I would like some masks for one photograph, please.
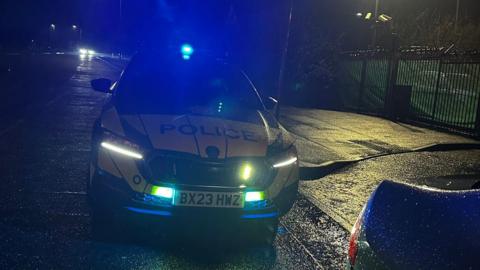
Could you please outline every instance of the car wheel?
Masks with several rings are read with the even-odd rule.
[[[295,202],[297,198],[298,192],[299,183],[298,181],[284,189],[278,196],[275,200],[275,206],[276,204],[278,211],[279,209],[279,215],[282,216],[284,215],[291,209]]]
[[[115,216],[109,211],[105,209],[98,205],[91,204],[91,209],[90,213],[91,219],[91,229],[92,237],[97,240],[113,240],[115,237],[116,228],[115,225]]]
[[[278,225],[279,222],[277,218],[276,220],[270,222],[266,222],[264,229],[265,231],[264,233],[265,237],[264,239],[266,244],[269,246],[273,245],[277,235]]]
[[[269,246],[273,245],[274,242],[277,234],[278,224],[279,223],[278,219],[270,219],[272,220],[258,221],[254,229],[250,231],[251,242],[255,245],[264,246]]]
[[[90,208],[91,226],[91,230],[93,238],[99,240],[109,240],[113,239],[115,231],[115,215],[104,205],[96,198],[96,189],[95,191],[97,177],[94,173],[92,179],[90,179],[90,172],[87,181],[87,198]]]

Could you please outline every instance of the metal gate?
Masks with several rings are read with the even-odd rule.
[[[392,100],[390,105],[388,97],[395,96],[392,92],[399,88],[390,85],[410,86],[412,90],[408,115],[408,119],[422,122],[455,131],[480,136],[480,54],[475,52],[458,54],[445,54],[437,50],[405,50],[391,55],[385,51],[369,51],[349,53],[343,55],[338,67],[339,88],[345,108],[367,113],[388,114],[388,108],[397,101]]]

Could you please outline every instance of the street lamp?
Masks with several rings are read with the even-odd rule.
[[[56,25],[52,23],[50,26],[50,29],[53,31],[55,31],[56,27]]]
[[[77,43],[81,42],[82,38],[82,28],[74,24],[71,27],[73,33],[72,38],[73,36],[73,41],[71,42]]]
[[[275,113],[275,117],[279,118],[280,110],[280,105],[282,104],[283,100],[283,88],[285,70],[287,59],[289,44],[290,40],[291,28],[293,13],[294,1],[292,0],[290,2],[287,29],[285,37],[283,50],[281,58],[277,89],[277,100],[278,105]]]
[[[459,12],[460,8],[460,0],[457,0],[456,5],[456,11],[455,20],[454,29],[455,33],[457,33],[458,27]]]
[[[376,46],[377,34],[377,23],[379,8],[380,1],[378,0],[376,0],[375,4],[374,19],[375,19],[374,24],[373,34],[372,41],[372,48],[373,50]]]

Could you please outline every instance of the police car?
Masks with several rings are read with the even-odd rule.
[[[294,203],[298,191],[299,171],[296,149],[291,136],[275,119],[276,101],[271,98],[263,100],[248,77],[239,69],[220,60],[205,56],[193,54],[193,48],[184,46],[175,53],[141,53],[133,57],[119,80],[114,83],[106,79],[92,80],[91,85],[94,90],[111,94],[93,128],[91,161],[88,182],[88,192],[93,214],[93,224],[113,224],[112,213],[121,213],[131,218],[137,216],[159,217],[163,220],[181,222],[207,222],[222,221],[232,225],[254,224],[251,232],[260,232],[271,242],[275,236],[279,217],[287,212]]]

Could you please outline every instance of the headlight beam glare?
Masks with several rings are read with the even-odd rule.
[[[126,149],[109,143],[107,142],[102,142],[101,145],[104,148],[117,153],[130,157],[137,159],[143,159],[143,156],[140,154]]]
[[[275,168],[284,167],[292,164],[296,162],[298,158],[297,157],[293,157],[289,159],[275,164],[272,166]]]

